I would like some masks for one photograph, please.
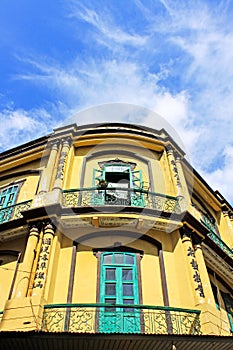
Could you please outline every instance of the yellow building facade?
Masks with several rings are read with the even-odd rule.
[[[233,319],[233,208],[218,192],[214,192],[186,160],[183,152],[165,130],[156,130],[127,124],[113,123],[97,125],[78,126],[74,124],[54,130],[52,134],[0,154],[0,349],[17,348],[19,344],[40,349],[51,349],[59,344],[68,349],[78,348],[83,349],[186,349],[188,345],[195,349],[213,349],[232,349]]]

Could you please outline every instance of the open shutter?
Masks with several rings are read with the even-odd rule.
[[[105,192],[104,190],[96,189],[98,190],[94,190],[93,194],[92,203],[94,205],[103,205],[105,201]],[[105,180],[105,171],[100,169],[94,169],[93,172],[93,178],[92,185],[95,189],[96,188],[99,186],[99,182],[102,180]]]
[[[141,190],[143,189],[142,172],[141,170],[137,170],[135,171],[131,171],[131,188],[137,190]],[[145,205],[144,194],[138,191],[134,191],[136,192],[132,192],[131,197],[131,205],[133,206],[137,206],[144,207]]]
[[[94,169],[93,172],[93,181],[92,186],[94,187],[98,187],[100,179],[101,180],[105,180],[105,171],[100,169]]]
[[[143,182],[142,181],[142,171],[140,170],[136,170],[138,171],[132,171],[131,173],[131,177],[132,185],[131,183],[132,188],[138,189],[142,189]]]

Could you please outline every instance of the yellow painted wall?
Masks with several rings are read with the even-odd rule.
[[[143,304],[148,305],[163,305],[162,289],[161,282],[161,278],[159,264],[158,250],[157,247],[150,243],[140,239],[130,243],[126,246],[143,252],[140,262],[141,277],[142,289],[142,300]]]
[[[191,308],[195,305],[194,302],[194,292],[192,288],[189,271],[190,266],[188,266],[185,254],[179,232],[176,231],[167,236],[170,238],[171,250],[170,249],[164,253],[166,262],[168,283],[169,296],[170,304],[175,306],[176,305],[180,305],[184,308]]]
[[[14,273],[16,266],[16,260],[6,264],[2,264],[0,267],[0,310],[1,312],[4,308],[5,303],[8,298],[11,286],[13,279]]]
[[[162,174],[159,175],[162,176],[165,188],[163,193],[168,194],[166,195],[176,196],[177,194],[177,190],[175,182],[174,175],[171,170],[169,164],[168,160],[167,153],[168,152],[164,151],[161,156],[160,161],[160,165],[162,170]],[[161,183],[161,181],[159,181],[158,184],[158,190],[155,191],[161,193],[160,189]],[[157,171],[156,173],[156,179],[157,177]]]
[[[53,303],[66,303],[67,299],[68,288],[70,275],[70,271],[72,252],[72,243],[67,237],[63,236],[62,235],[62,240],[60,250],[58,255],[58,248],[59,250],[58,246],[56,250],[56,255],[55,259],[58,259],[57,266],[55,273],[56,279],[53,276],[53,282],[55,282],[54,286],[53,297],[52,297],[50,293],[50,301],[51,303],[51,298]],[[52,282],[50,288],[53,288]],[[50,277],[51,279],[51,275],[50,273]]]
[[[221,213],[220,222],[220,226],[221,238],[233,251],[233,221],[231,220],[230,219],[228,214],[225,214]]]
[[[22,175],[16,175],[14,174],[21,171],[34,170],[38,170],[40,167],[40,161],[38,160],[24,164],[22,158],[22,164],[16,168],[14,169],[9,169],[9,170],[2,173],[0,173],[1,176],[5,176],[9,174],[8,178],[0,181],[0,190],[5,187],[17,183],[21,184],[16,203],[18,203],[32,199],[36,193],[38,186],[40,175],[38,174],[32,174],[30,173]]]
[[[92,251],[88,250],[84,247],[80,245],[77,252],[76,256],[76,260],[73,291],[72,303],[96,303],[97,276],[97,263],[98,261],[96,257],[94,256]]]
[[[76,148],[73,160],[73,164],[70,165],[72,162],[68,161],[69,164],[66,168],[66,176],[64,182],[64,188],[76,188],[80,187],[80,182],[83,163],[84,165],[84,159],[95,152],[102,152],[102,155],[97,157],[92,158],[87,161],[85,167],[85,178],[83,187],[91,187],[92,185],[93,169],[99,169],[98,161],[109,160],[117,158],[127,162],[128,161],[134,162],[138,165],[134,170],[142,170],[143,180],[150,185],[150,190],[154,189],[155,192],[165,193],[169,194],[174,193],[171,188],[171,183],[166,181],[166,177],[163,168],[163,164],[160,160],[160,154],[143,148],[133,146],[128,146],[126,142],[128,140],[122,140],[125,144],[119,144],[121,140],[117,140],[118,144],[114,144],[111,155],[103,153],[109,150],[109,145],[104,145],[102,144],[95,147],[88,147]],[[154,183],[149,178],[149,173],[148,164],[132,156],[123,155],[116,151],[126,150],[141,156],[150,161],[152,170]],[[169,189],[168,193],[166,187],[170,188]],[[73,149],[70,153],[73,154]]]
[[[14,261],[8,263],[0,265],[0,311],[3,310],[5,303],[8,298],[10,290],[13,280],[14,272],[15,272],[17,256],[13,257]],[[24,238],[20,238],[22,239],[18,239],[11,241],[6,242],[0,244],[0,256],[1,254],[1,250],[3,251],[12,250],[18,252],[23,252],[25,247],[25,243],[26,243]],[[22,264],[19,264],[18,270],[20,274],[20,268]]]

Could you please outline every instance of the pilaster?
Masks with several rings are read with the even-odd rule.
[[[200,277],[202,282],[203,291],[205,296],[205,302],[209,304],[211,304],[215,306],[215,302],[214,297],[212,290],[208,273],[206,266],[206,262],[205,262],[202,250],[201,244],[201,240],[196,240],[195,238],[194,244],[194,248],[196,260],[199,268]]]
[[[52,247],[53,239],[55,234],[55,230],[52,224],[48,223],[44,226],[43,233],[44,231],[41,248],[36,271],[34,279],[34,282],[32,292],[32,296],[41,295],[45,294],[44,293],[45,285],[47,278],[47,274],[49,265],[51,248]]]
[[[31,275],[32,268],[35,256],[35,253],[39,238],[39,230],[37,226],[33,225],[32,224],[29,231],[29,235],[23,260],[23,262],[20,267],[18,275],[16,288],[15,293],[12,294],[17,298],[26,297],[28,289],[29,282]]]
[[[52,176],[56,162],[57,157],[58,153],[59,141],[55,141],[51,143],[48,146],[52,148],[51,149],[48,162],[46,168],[44,168],[40,181],[39,189],[38,193],[41,194],[46,193],[49,191],[52,178]]]
[[[62,140],[62,147],[60,155],[60,157],[56,174],[55,181],[53,187],[53,191],[59,189],[57,190],[62,190],[62,187],[64,175],[66,160],[67,160],[67,156],[69,152],[71,143],[71,138],[67,138]]]
[[[195,307],[196,307],[205,302],[205,296],[204,292],[201,278],[199,270],[199,266],[196,257],[191,238],[191,232],[185,225],[181,230],[182,243],[184,252],[185,254],[188,268],[188,272],[191,285],[192,285],[193,295]]]
[[[180,155],[176,152],[174,154],[175,158],[175,162],[177,175],[177,181],[178,193],[178,197],[180,197],[180,202],[181,211],[185,211],[187,208],[188,204],[190,200],[189,189],[188,191],[187,181],[184,175],[183,168],[182,168]]]
[[[176,171],[176,167],[174,155],[174,150],[172,146],[170,145],[168,145],[166,149],[167,156],[170,170],[171,176],[171,181],[173,185],[174,189],[176,189],[178,196],[179,190],[177,182]]]

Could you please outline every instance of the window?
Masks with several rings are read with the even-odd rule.
[[[100,302],[106,304],[111,304],[102,308],[99,327],[100,331],[109,332],[133,333],[140,331],[140,310],[129,306],[134,305],[139,303],[139,294],[138,275],[136,259],[137,254],[133,253],[113,252],[105,252],[101,254],[100,263],[101,268],[100,275]]]
[[[218,295],[218,291],[216,286],[211,282],[211,285],[215,301],[216,308],[219,309],[220,309]]]
[[[144,200],[144,196],[141,191],[143,188],[142,174],[141,170],[132,170],[132,166],[126,163],[118,164],[108,164],[102,165],[102,168],[98,169],[94,169],[93,178],[93,187],[98,188],[98,193],[95,194],[94,199],[94,204],[124,205],[141,206],[145,206]]]
[[[13,205],[14,205],[16,200],[18,191],[19,189],[19,185],[14,185],[3,188],[1,191],[0,189],[0,223],[4,222],[9,220],[13,212],[12,204]]]
[[[218,284],[217,285],[217,287],[215,284],[211,282],[211,285],[217,309],[221,310],[221,308],[226,310],[228,316],[230,327],[231,332],[233,333],[233,300],[232,295],[228,292],[229,288],[223,281],[216,280]],[[219,276],[218,279],[220,279]],[[220,287],[218,287],[219,284]]]
[[[227,312],[230,325],[230,329],[233,334],[233,298],[229,295],[231,294],[227,293],[221,292],[222,298],[223,298],[226,309]]]

